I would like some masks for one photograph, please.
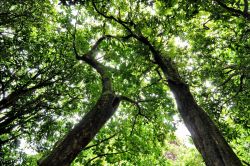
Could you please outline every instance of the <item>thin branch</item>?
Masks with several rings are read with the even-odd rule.
[[[97,8],[96,4],[92,1],[93,6],[96,12],[105,18],[108,19],[114,20],[116,22],[120,24],[132,35],[134,35],[134,34],[131,29],[130,29],[128,25],[136,25],[131,21],[132,22],[127,22],[120,19],[115,18],[114,16],[110,16],[103,13]]]
[[[149,64],[146,69],[142,71],[140,75],[138,76],[139,80],[141,77],[145,78],[145,77],[148,73],[152,71],[152,69],[154,66]],[[142,81],[141,79],[140,81]]]
[[[73,50],[75,55],[78,60],[83,60],[85,61],[84,57],[91,57],[98,48],[102,41],[105,41],[103,40],[113,38],[117,39],[121,39],[126,40],[130,38],[131,37],[132,37],[131,35],[123,36],[119,36],[105,35],[99,38],[87,53],[86,53],[82,56],[79,55],[77,51],[76,44],[76,26],[75,24],[75,29],[73,35],[72,33],[73,39]]]
[[[242,93],[243,87],[243,82],[245,77],[244,72],[240,77],[240,81],[238,90],[237,91],[233,97],[232,98],[236,97],[241,91]]]
[[[113,135],[100,141],[96,144],[85,147],[83,150],[86,150],[99,145],[104,142],[109,140],[116,136],[118,134],[113,134]]]
[[[95,157],[89,160],[85,165],[89,165],[92,161],[98,158],[104,157],[109,155],[113,155],[125,153],[128,151],[123,151],[121,152],[111,153],[99,154]]]
[[[11,104],[15,103],[19,98],[19,97],[27,94],[28,93],[41,88],[52,85],[53,84],[55,83],[53,81],[49,82],[48,80],[44,80],[46,81],[41,82],[38,84],[30,88],[27,88],[27,87],[19,89],[15,91],[10,94],[5,98],[0,101],[0,110],[5,109],[3,108],[8,108]]]
[[[141,108],[139,104],[141,102],[150,102],[154,100],[142,100],[136,101],[125,96],[119,96],[120,101],[123,101],[121,100],[129,102],[135,105],[138,109],[138,115],[145,117],[148,121],[150,119],[145,115],[142,113]]]
[[[244,15],[247,15],[245,16],[250,15],[248,13],[248,0],[244,0],[244,10],[243,11]],[[250,16],[248,16],[248,17],[249,17]]]
[[[132,128],[130,132],[130,137],[133,133],[134,129],[137,119],[137,117],[140,115],[138,114],[137,113],[133,121]]]
[[[229,76],[226,80],[219,85],[217,86],[219,87],[223,86],[227,83],[234,77],[238,75],[240,73],[234,72],[236,73],[233,73],[230,75]]]
[[[244,7],[244,12],[240,11],[242,10],[235,9],[231,7],[229,7],[224,3],[220,0],[213,0],[216,2],[223,8],[228,11],[234,14],[234,16],[242,16],[249,20],[250,18],[250,13],[249,15],[248,11],[245,11],[246,10],[248,10],[248,3],[247,1],[249,0],[244,0]]]
[[[243,160],[242,161],[245,165],[250,166],[250,165],[247,161]]]
[[[133,104],[138,108],[138,112],[135,116],[132,126],[132,131],[131,129],[130,135],[132,135],[134,128],[135,125],[138,117],[139,115],[145,117],[148,121],[150,120],[147,116],[142,113],[141,108],[139,104],[139,102],[147,102],[150,100],[146,100],[134,101],[134,100],[129,98],[125,96],[119,96],[120,101],[124,100],[125,101],[129,102]]]
[[[209,30],[210,29],[206,24],[212,20],[213,19],[208,19],[207,21],[202,24],[204,28],[204,29]]]
[[[93,54],[97,49],[103,40],[113,37],[114,36],[109,35],[105,35],[98,39],[96,42],[87,53],[84,54],[86,55],[80,56],[79,55],[76,48],[76,44],[75,39],[76,41],[75,34],[77,32],[74,32],[73,39],[73,47],[74,53],[77,59],[81,60],[85,57],[83,56],[92,56]]]
[[[160,73],[161,72],[157,69],[159,68],[155,69],[156,72],[159,77],[157,80],[141,88],[141,89],[145,89],[157,84],[158,83],[163,80],[164,80]],[[137,101],[140,102],[144,102],[142,101]],[[145,103],[145,100],[144,101]],[[151,101],[152,101],[152,100],[151,99]]]
[[[139,112],[141,112],[141,110],[140,106],[138,102],[133,100],[133,99],[128,98],[130,97],[123,96],[119,96],[120,100],[123,101],[121,100],[129,102],[133,104],[137,107]]]

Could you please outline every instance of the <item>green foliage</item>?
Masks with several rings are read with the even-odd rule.
[[[126,26],[122,26],[113,20],[102,16],[95,10],[92,3],[83,1],[81,5],[67,6],[58,5],[58,1],[24,1],[20,4],[14,0],[10,1],[5,0],[0,2],[0,105],[0,138],[1,162],[6,165],[35,165],[38,160],[52,149],[55,143],[61,139],[83,116],[95,103],[101,92],[101,82],[100,77],[94,69],[82,62],[76,60],[73,49],[74,35],[77,52],[82,55],[89,51],[96,41],[103,35],[112,35],[116,37],[102,41],[94,55],[99,62],[106,66],[113,83],[113,88],[117,94],[128,97],[138,102],[139,107],[131,103],[123,101],[117,112],[93,140],[89,146],[96,145],[81,152],[72,165],[169,165],[202,165],[202,160],[196,149],[188,148],[176,141],[173,135],[175,130],[173,117],[176,113],[174,103],[162,74],[152,59],[152,55],[147,47],[133,39],[125,36],[129,34],[127,26],[137,34],[143,34],[167,58],[173,59],[179,69],[180,74],[189,85],[197,100],[219,127],[226,139],[232,146],[239,157],[249,163],[249,129],[250,91],[249,74],[250,54],[249,20],[231,13],[220,6],[209,2],[205,3],[198,1],[129,1],[111,0],[95,4],[97,8],[108,16],[123,21]],[[19,147],[22,138],[38,153],[34,155],[27,154]],[[226,0],[226,5],[242,10],[241,5]],[[165,156],[168,152],[176,156],[174,160]]]
[[[167,147],[165,154],[164,154],[166,158],[168,158],[170,161],[169,165],[173,165],[176,166],[180,165],[191,166],[200,166],[205,165],[200,154],[198,152],[192,145],[192,147],[188,147],[179,140],[178,139],[174,141],[170,141],[166,143],[166,147]]]

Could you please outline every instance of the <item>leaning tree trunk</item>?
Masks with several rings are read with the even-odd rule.
[[[155,55],[155,59],[157,63],[161,68],[164,74],[167,79],[169,88],[173,92],[177,105],[180,114],[183,119],[186,126],[190,132],[193,141],[196,147],[201,154],[207,166],[240,166],[241,164],[239,159],[225,140],[222,134],[214,123],[201,107],[197,103],[192,95],[188,86],[185,82],[182,81],[177,71],[174,67],[170,59],[163,59],[159,54]]]
[[[188,87],[185,83],[177,81],[173,82],[169,79],[168,84],[171,90],[174,94],[177,103],[178,109],[183,119],[186,126],[190,132],[194,143],[197,148],[200,152],[207,166],[239,166],[242,164],[238,158],[225,140],[220,132],[213,122],[200,106],[198,106],[191,93]]]
[[[52,151],[49,155],[39,161],[38,166],[69,166],[70,164],[77,156],[88,144],[98,132],[111,117],[117,109],[120,102],[120,97],[116,96],[112,89],[111,79],[110,79],[108,74],[106,68],[92,57],[93,52],[95,51],[98,45],[101,41],[106,38],[101,38],[93,47],[88,53],[82,56],[78,55],[75,48],[76,59],[84,61],[92,67],[100,74],[102,81],[102,93],[94,107],[86,114],[83,118],[66,136],[61,142],[57,143],[57,145]]]
[[[140,33],[139,35],[130,28],[129,22],[123,21],[112,16],[107,15],[99,10],[96,6],[94,2],[92,2],[94,8],[96,12],[107,19],[112,20],[118,23],[126,29],[130,33],[130,37],[134,38],[148,46],[154,57],[155,62],[162,70],[168,82],[170,89],[174,94],[178,107],[178,109],[183,119],[185,124],[190,132],[195,145],[202,155],[202,156],[207,166],[238,166],[242,165],[239,159],[225,140],[222,134],[214,123],[206,113],[197,103],[192,95],[188,86],[185,82],[183,82],[173,64],[170,59],[164,59],[161,55],[149,41],[149,40]],[[81,1],[77,0],[75,2],[81,3]]]
[[[104,92],[99,99],[96,104],[83,118],[68,134],[63,140],[63,141],[59,143],[47,157],[39,162],[39,166],[69,166],[70,164],[76,157],[88,144],[101,128],[110,118],[116,110],[119,103],[119,101],[114,94],[110,93],[106,93]]]
[[[201,154],[207,166],[238,166],[242,165],[239,159],[225,140],[222,134],[214,123],[202,108],[198,105],[190,91],[188,86],[181,78],[171,59],[170,58],[166,59],[160,54],[148,40],[145,36],[136,36],[137,40],[141,41],[143,43],[148,46],[153,55],[156,64],[160,67],[164,74],[167,80],[169,88],[173,92],[177,105],[180,114],[183,119],[186,126],[190,132],[193,141],[196,147]]]

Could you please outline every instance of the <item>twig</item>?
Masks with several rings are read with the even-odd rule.
[[[224,85],[229,82],[232,78],[238,75],[240,73],[234,72],[236,73],[233,73],[230,75],[229,76],[224,82],[217,86],[220,87]]]
[[[132,131],[131,129],[130,135],[132,135],[137,119],[139,115],[145,117],[148,121],[150,120],[147,116],[142,113],[141,108],[139,104],[139,102],[147,102],[150,100],[144,100],[134,101],[134,100],[129,98],[125,96],[119,96],[119,97],[121,101],[123,100],[129,102],[133,104],[138,108],[138,112],[135,116],[132,126]]]
[[[134,34],[130,28],[129,29],[128,25],[134,25],[134,23],[132,22],[127,22],[120,19],[118,19],[113,16],[109,16],[103,13],[97,8],[96,4],[92,1],[93,6],[97,13],[106,18],[106,19],[110,19],[115,21],[116,22],[117,22],[123,26],[131,35],[135,35]]]
[[[203,24],[204,29],[209,30],[210,29],[206,24],[212,20],[213,19],[209,19],[204,23]]]
[[[132,128],[130,132],[130,137],[133,133],[134,129],[137,119],[137,118],[139,114],[136,114],[136,115],[133,121]]]
[[[113,134],[113,135],[100,141],[96,144],[85,147],[83,150],[86,150],[99,145],[100,144],[110,139],[111,139],[117,135],[118,134]]]
[[[245,165],[250,166],[250,164],[244,160],[241,161],[245,164]]]
[[[111,153],[99,154],[95,157],[89,160],[85,165],[88,165],[94,160],[101,157],[105,157],[105,156],[119,154],[125,153],[128,151],[125,151],[121,152]]]
[[[232,98],[236,97],[241,91],[242,93],[243,87],[243,81],[245,77],[244,72],[240,77],[240,81],[239,88],[235,94]]]

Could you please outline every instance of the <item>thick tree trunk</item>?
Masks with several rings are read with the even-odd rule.
[[[189,88],[187,84],[182,81],[177,71],[170,60],[163,61],[161,57],[156,61],[162,61],[159,63],[168,81],[169,88],[173,93],[180,113],[188,130],[190,131],[192,139],[196,147],[201,154],[207,166],[240,166],[241,164],[239,159],[225,140],[222,134],[214,123],[206,113],[197,103],[191,93]]]
[[[119,98],[112,93],[107,92],[105,95],[105,91],[99,99],[96,104],[83,118],[68,134],[53,150],[46,158],[40,161],[38,165],[43,166],[69,166],[72,161],[73,161],[83,148],[87,146],[88,144],[101,128],[107,122],[117,109],[119,102]]]
[[[194,143],[197,148],[200,152],[207,166],[240,166],[241,162],[227,143],[218,129],[213,122],[200,106],[198,106],[191,93],[187,85],[183,83],[179,84],[173,83],[175,82],[168,81],[169,86],[171,90],[174,94],[178,107],[178,109],[183,119],[186,126],[190,132]]]
[[[69,166],[71,163],[77,156],[90,142],[93,138],[111,117],[117,109],[120,102],[120,97],[116,96],[112,89],[112,82],[106,69],[106,67],[94,59],[92,55],[96,50],[98,46],[105,37],[99,39],[89,52],[82,56],[79,56],[77,52],[75,46],[74,42],[74,51],[77,59],[85,62],[93,68],[100,74],[102,82],[102,93],[94,107],[86,114],[83,118],[66,136],[62,141],[58,143],[49,155],[43,159],[39,161],[38,166]]]
[[[180,113],[188,130],[190,131],[192,139],[196,147],[201,154],[207,166],[238,166],[242,165],[239,159],[225,140],[222,134],[214,123],[206,113],[197,103],[192,95],[188,86],[185,82],[183,82],[178,72],[170,58],[164,58],[144,36],[137,37],[137,39],[147,45],[151,51],[154,57],[156,63],[162,70],[168,82],[168,86],[173,93]]]

